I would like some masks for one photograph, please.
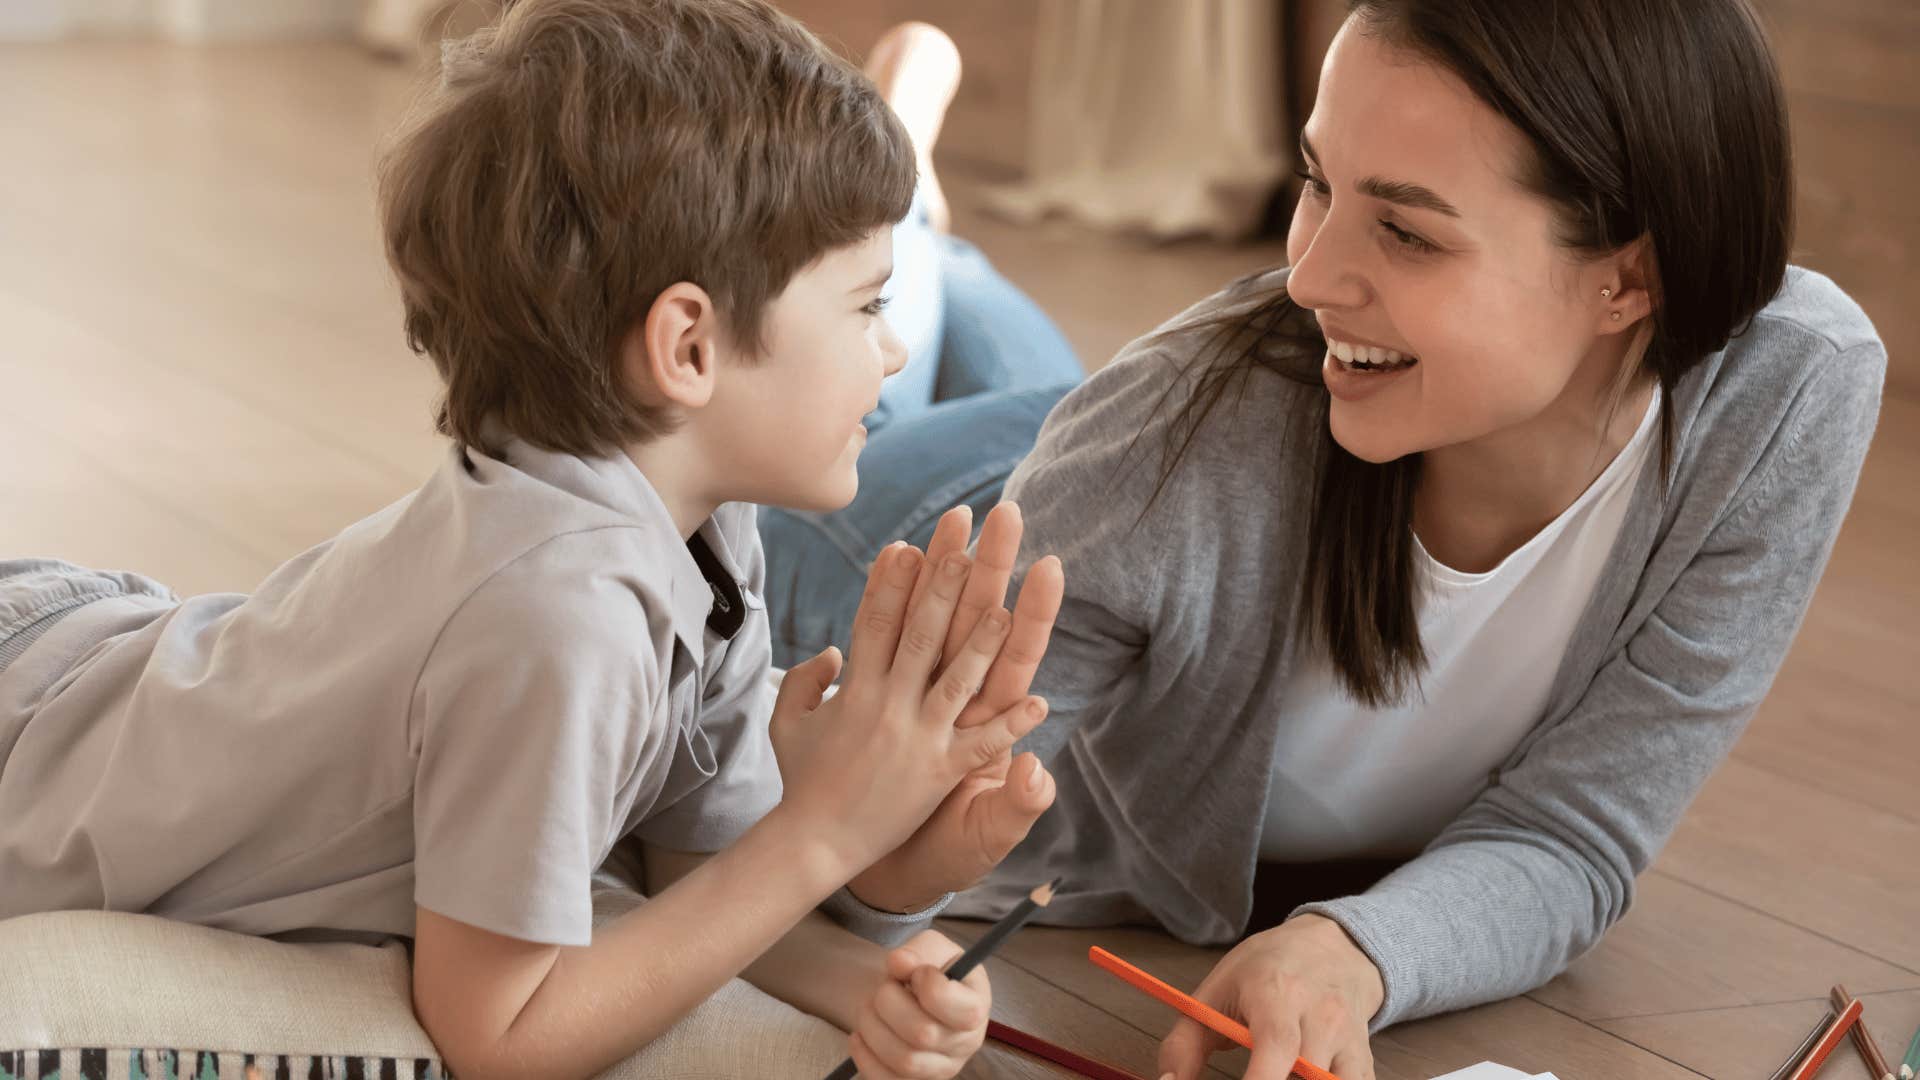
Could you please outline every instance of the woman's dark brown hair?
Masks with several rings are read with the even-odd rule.
[[[1673,391],[1682,376],[1737,334],[1782,285],[1792,238],[1791,155],[1782,90],[1763,28],[1746,0],[1355,0],[1349,5],[1358,30],[1445,68],[1521,132],[1532,151],[1518,180],[1556,208],[1559,243],[1597,257],[1645,236],[1651,245],[1655,299],[1650,342],[1642,364],[1661,384],[1663,462],[1674,455]],[[1348,691],[1371,707],[1397,702],[1416,685],[1426,659],[1417,624],[1412,518],[1421,462],[1417,454],[1377,466],[1355,457],[1331,439],[1321,392],[1322,464],[1310,517],[1301,629],[1327,650]],[[1256,368],[1317,385],[1325,344],[1314,321],[1281,291],[1234,304],[1228,313],[1174,330],[1212,329],[1195,358],[1197,380],[1170,426],[1160,485],[1164,487],[1197,428],[1226,394]]]

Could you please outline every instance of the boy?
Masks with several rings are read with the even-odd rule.
[[[934,934],[886,957],[808,912],[818,904],[869,935],[909,933],[1018,840],[1052,795],[1037,768],[982,784],[1042,711],[1025,693],[1060,599],[1057,565],[1024,589],[1016,613],[998,610],[1019,529],[1010,510],[988,522],[975,571],[962,556],[937,570],[901,546],[876,561],[844,681],[832,650],[794,669],[771,704],[754,502],[832,509],[853,497],[861,418],[904,357],[878,312],[890,223],[904,215],[914,187],[914,147],[873,87],[760,0],[530,0],[448,55],[445,74],[382,164],[381,212],[412,345],[432,357],[447,386],[439,424],[455,445],[422,489],[279,568],[251,595],[176,599],[156,582],[43,561],[0,564],[0,916],[68,907],[144,911],[250,933],[297,937],[415,937],[414,1002],[420,1020],[462,1080],[498,1075],[588,1076],[629,1055],[743,969],[766,990],[853,1031],[852,1054],[870,1075],[950,1076],[981,1041],[989,995],[984,977],[951,984],[936,969],[959,951]],[[651,901],[593,934],[587,878],[626,834],[646,844]]]

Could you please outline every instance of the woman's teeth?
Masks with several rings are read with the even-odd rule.
[[[1391,371],[1413,366],[1418,363],[1418,358],[1389,349],[1353,344],[1328,338],[1328,350],[1346,371]]]

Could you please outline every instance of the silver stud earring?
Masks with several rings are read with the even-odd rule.
[[[1611,314],[1611,319],[1614,321],[1619,321],[1622,317],[1622,313],[1616,311]]]
[[[1602,288],[1601,292],[1602,298],[1609,298],[1612,294],[1611,288]]]

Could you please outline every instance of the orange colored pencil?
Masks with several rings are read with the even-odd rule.
[[[1789,1080],[1808,1080],[1815,1075],[1835,1048],[1846,1038],[1848,1030],[1859,1021],[1863,1008],[1862,1002],[1854,998],[1844,1010],[1830,1021],[1827,1032],[1819,1042],[1791,1075]]]
[[[1248,1049],[1253,1049],[1252,1035],[1247,1027],[1098,946],[1092,946],[1089,953],[1092,962],[1193,1020]],[[1302,1059],[1297,1059],[1291,1072],[1302,1080],[1340,1080],[1335,1075]]]

